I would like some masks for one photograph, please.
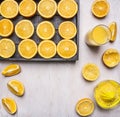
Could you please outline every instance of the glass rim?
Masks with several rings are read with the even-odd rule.
[[[112,35],[111,32],[111,31],[108,26],[107,26],[103,24],[98,24],[100,25],[97,25],[93,28],[91,32],[92,36],[93,36],[93,31],[98,27],[102,27],[106,30],[108,30],[106,32],[108,33],[109,31],[109,33],[108,37],[104,43],[98,43],[93,37],[93,40],[94,40],[96,44],[101,44],[101,45],[106,43],[110,40]],[[107,42],[107,40],[108,40],[108,41]]]

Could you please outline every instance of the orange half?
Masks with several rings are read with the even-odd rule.
[[[18,3],[14,0],[4,0],[1,4],[0,11],[2,16],[6,18],[11,18],[9,19],[16,17],[18,14]]]
[[[110,8],[110,6],[107,0],[95,0],[92,5],[92,12],[96,17],[101,18],[105,17],[109,12]]]
[[[60,0],[60,2],[58,4],[58,12],[61,17],[68,19],[73,17],[77,14],[78,10],[78,6],[75,0]]]
[[[32,0],[22,0],[19,5],[19,12],[22,16],[26,17],[30,17],[34,15],[36,12],[36,3]]]

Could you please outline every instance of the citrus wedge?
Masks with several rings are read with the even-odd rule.
[[[5,98],[2,98],[2,104],[6,111],[10,114],[15,114],[17,110],[17,106],[15,100],[9,97]]]
[[[38,52],[40,56],[47,59],[50,58],[54,57],[56,54],[56,45],[53,41],[49,40],[47,40],[40,42],[40,43],[38,47]]]
[[[9,90],[14,94],[18,96],[23,96],[23,95],[25,91],[24,86],[20,81],[16,80],[10,80],[7,84]]]
[[[82,74],[83,78],[84,78],[89,81],[94,81],[99,77],[100,73],[99,68],[97,67],[98,66],[92,63],[89,63],[85,65],[82,69]]]
[[[113,42],[116,40],[117,32],[117,26],[116,22],[113,22],[109,24],[109,28],[111,31],[112,36],[111,37],[110,41]]]
[[[20,55],[24,58],[29,59],[33,58],[36,54],[37,52],[37,45],[33,40],[29,39],[24,39],[26,40],[22,40],[18,46],[18,51]]]
[[[110,6],[107,0],[94,0],[94,1],[92,5],[92,12],[94,15],[95,16],[99,18],[103,18],[104,17],[109,13],[110,7]]]
[[[77,30],[75,24],[69,21],[64,21],[66,22],[62,22],[59,26],[58,30],[61,37],[65,39],[71,39],[75,37],[77,32]]]
[[[1,10],[1,15],[6,18],[13,18],[17,16],[18,14],[18,3],[14,0],[5,0],[1,3],[0,12]]]
[[[53,37],[55,34],[55,30],[54,26],[51,22],[47,21],[42,21],[44,22],[39,23],[37,27],[37,34],[39,37],[39,38],[44,40],[53,38]]]
[[[15,27],[15,32],[18,37],[22,39],[27,39],[31,37],[33,35],[34,31],[34,27],[31,21],[27,20],[22,20],[18,22]]]
[[[52,18],[56,13],[57,9],[57,5],[55,1],[56,0],[41,0],[38,4],[38,12],[42,17],[47,18]]]
[[[73,55],[74,57],[77,52],[77,46],[75,42],[71,40],[69,40],[65,39],[67,40],[62,40],[58,43],[57,48],[57,52],[59,56],[65,59],[68,59],[73,57]]]
[[[68,19],[73,17],[77,14],[78,10],[78,6],[76,2],[74,1],[76,0],[60,0],[60,2],[58,4],[58,12],[61,17]]]
[[[21,69],[19,65],[17,64],[11,64],[9,65],[3,69],[2,74],[2,75],[6,76],[6,77],[15,75],[21,72]]]
[[[76,105],[76,112],[81,116],[88,116],[92,114],[94,110],[94,104],[92,100],[88,98],[84,98],[80,100],[79,100],[77,104]]]
[[[13,32],[14,27],[12,22],[8,19],[4,19],[0,20],[0,36],[5,37],[6,37],[10,36]]]
[[[22,0],[19,5],[19,12],[22,16],[26,17],[30,17],[34,15],[36,12],[36,3],[32,0]]]
[[[3,58],[9,58],[13,56],[14,54],[16,49],[15,46],[14,42],[10,39],[6,38],[2,39],[0,41],[0,56]]]
[[[103,62],[107,67],[112,68],[118,65],[120,61],[120,55],[118,51],[119,50],[114,49],[110,48],[112,49],[107,49],[103,54],[102,61],[103,59]]]

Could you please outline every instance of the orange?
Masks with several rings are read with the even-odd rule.
[[[117,23],[115,22],[113,22],[109,24],[109,28],[111,32],[111,37],[110,41],[113,42],[116,40],[117,34]]]
[[[22,39],[27,39],[31,37],[33,35],[34,31],[34,27],[31,21],[27,20],[22,20],[18,22],[15,27],[15,32],[18,37]]]
[[[92,63],[89,63],[85,65],[82,69],[82,75],[84,78],[85,79],[89,81],[94,81],[99,77],[100,73],[100,71],[97,65]]]
[[[58,4],[58,12],[61,17],[68,19],[73,17],[77,14],[78,10],[78,6],[76,2],[74,1],[76,0],[60,0],[60,2]]]
[[[0,12],[1,10],[1,15],[6,18],[13,18],[17,16],[18,14],[18,3],[14,0],[5,0],[1,3]]]
[[[4,38],[0,40],[0,56],[3,58],[9,58],[13,56],[15,52],[15,48],[16,50],[14,42],[10,39],[6,38]]]
[[[11,114],[15,114],[17,110],[17,105],[14,99],[9,97],[5,97],[7,98],[2,98],[2,104],[6,111]]]
[[[50,58],[54,57],[56,54],[56,45],[53,41],[49,40],[47,40],[40,42],[40,43],[38,47],[38,52],[40,56],[47,59]]]
[[[58,30],[61,37],[65,39],[71,39],[75,37],[77,32],[77,30],[75,24],[70,21],[66,21],[62,22],[59,26]]]
[[[103,54],[102,58],[103,62],[107,67],[112,68],[118,65],[120,61],[120,54],[118,50],[111,48],[109,49],[107,49]]]
[[[30,17],[34,15],[36,12],[36,3],[32,0],[22,0],[19,5],[19,12],[22,16],[26,17]]]
[[[0,20],[0,36],[5,37],[6,37],[10,36],[13,32],[14,27],[12,22],[8,19],[4,19]]]
[[[94,104],[92,100],[88,98],[84,98],[80,100],[79,100],[77,104],[76,105],[76,112],[81,116],[88,116],[92,114],[94,110]]]
[[[17,64],[11,64],[9,65],[2,70],[2,75],[6,76],[4,77],[9,77],[17,74],[21,72],[21,67]]]
[[[75,42],[71,40],[62,40],[58,43],[57,48],[57,52],[60,57],[67,59],[72,58],[74,55],[75,57],[75,55],[77,52],[77,46]]]
[[[54,26],[51,22],[47,21],[42,21],[44,22],[39,23],[37,27],[37,32],[36,30],[38,37],[39,35],[39,38],[44,40],[53,38],[53,37],[55,34],[55,30]]]
[[[56,0],[41,0],[38,4],[38,11],[41,16],[45,18],[52,18],[56,13],[57,9],[57,5],[55,1]]]
[[[92,5],[92,12],[96,17],[101,18],[105,17],[109,12],[110,8],[110,6],[107,0],[94,0],[93,4]]]
[[[17,80],[10,80],[7,84],[9,90],[14,94],[18,96],[23,96],[24,92],[25,92],[24,85],[22,84],[23,83]]]
[[[20,55],[24,58],[29,59],[33,58],[36,54],[37,52],[37,45],[33,40],[29,39],[24,39],[26,40],[22,40],[18,46],[18,51]]]

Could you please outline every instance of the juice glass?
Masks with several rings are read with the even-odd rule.
[[[108,42],[111,38],[111,33],[110,29],[106,26],[101,24],[102,25],[98,25],[88,32],[85,40],[86,43],[91,46],[100,46]]]

